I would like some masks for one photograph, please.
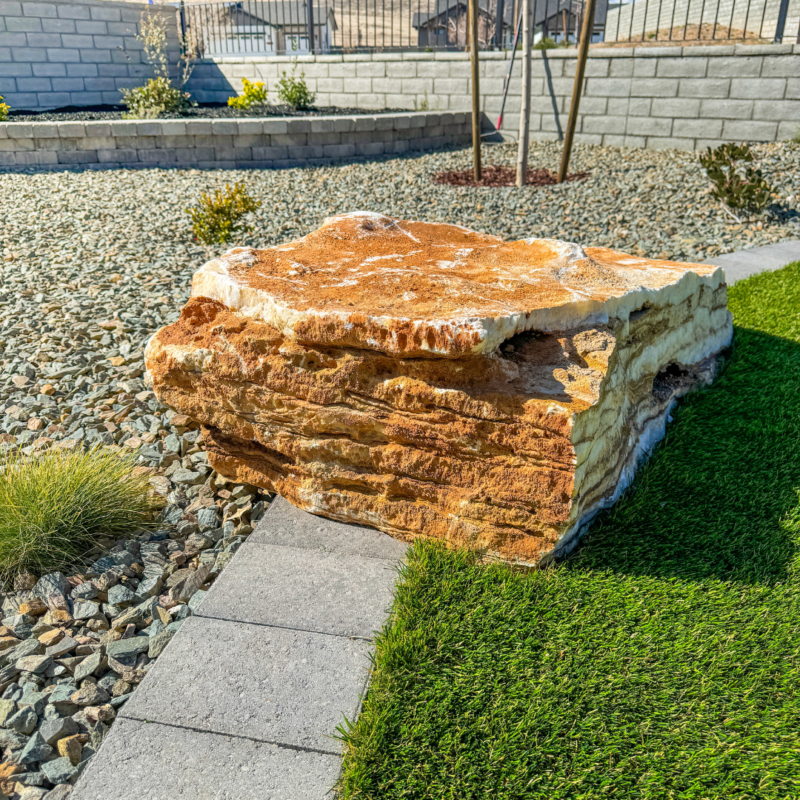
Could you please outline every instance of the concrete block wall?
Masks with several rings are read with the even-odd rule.
[[[638,147],[696,149],[726,141],[775,141],[790,138],[800,125],[800,45],[758,45],[591,48],[586,71],[585,89],[580,108],[576,140],[591,143]],[[469,57],[464,53],[411,53],[304,56],[298,59],[298,71],[303,70],[310,88],[317,93],[317,104],[365,108],[424,108],[453,111],[471,109]],[[576,50],[557,50],[533,53],[532,138],[558,139],[567,123],[576,64]],[[263,80],[269,86],[271,102],[279,102],[273,90],[278,77],[291,63],[284,57],[236,57],[199,62],[187,87],[199,101],[223,101],[241,89],[242,77]],[[496,122],[510,53],[481,53],[482,108],[491,123]],[[515,62],[502,132],[511,139],[518,135],[521,68],[519,57]]]
[[[462,112],[405,112],[396,114],[219,120],[188,119],[184,120],[0,123],[0,171],[49,170],[76,167],[93,169],[162,167],[207,168],[273,168],[343,161],[465,144],[471,140],[471,114]]]
[[[142,44],[135,39],[142,12],[164,14],[168,20],[171,58],[175,59],[179,53],[175,8],[98,0],[0,0],[0,94],[13,109],[41,110],[72,105],[82,106],[121,103],[120,89],[138,87],[153,73],[142,57]]]

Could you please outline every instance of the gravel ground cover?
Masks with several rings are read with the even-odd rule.
[[[516,169],[508,166],[489,166],[483,169],[480,181],[475,182],[473,169],[443,172],[433,176],[434,183],[456,186],[489,187],[516,186]],[[525,184],[532,186],[550,186],[557,184],[557,174],[545,168],[537,168],[526,172]],[[589,173],[578,173],[565,175],[565,181],[569,182],[586,178]]]
[[[209,104],[190,108],[179,115],[166,112],[159,115],[157,119],[167,119],[215,118],[222,119],[308,116],[369,114],[367,115],[399,113],[407,110],[384,109],[380,110],[367,110],[355,108],[329,107],[314,107],[307,109],[296,109],[286,105],[273,104],[257,106],[247,109],[239,109],[225,105]],[[113,120],[121,120],[128,109],[121,106],[99,106],[95,107],[67,107],[44,112],[26,111],[12,111],[7,121],[12,122],[51,122]]]
[[[3,596],[0,633],[0,788],[16,798],[62,800],[127,698],[266,509],[268,498],[252,487],[230,484],[209,469],[197,426],[160,405],[144,382],[143,347],[154,330],[175,319],[187,297],[192,271],[223,248],[206,248],[193,242],[186,210],[203,192],[240,179],[262,204],[254,219],[254,232],[236,245],[267,246],[305,234],[329,215],[364,208],[402,217],[449,222],[508,237],[545,236],[686,261],[799,236],[800,228],[787,213],[739,224],[724,215],[707,192],[708,184],[694,154],[577,146],[572,169],[591,173],[586,180],[554,187],[482,188],[442,186],[432,182],[434,173],[470,168],[469,149],[342,166],[272,171],[123,170],[0,175],[0,448],[33,451],[65,440],[71,447],[99,443],[135,450],[166,505],[161,529],[116,542],[102,542],[72,574],[22,580]],[[800,192],[800,145],[756,145],[759,165],[774,185],[777,205],[791,210]],[[531,167],[558,168],[560,146],[546,142],[532,147]],[[513,165],[516,149],[511,145],[486,148],[486,163]]]

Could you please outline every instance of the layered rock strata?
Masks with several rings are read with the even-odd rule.
[[[193,278],[192,295],[177,322],[157,332],[147,348],[146,362],[155,392],[162,401],[202,423],[210,462],[223,475],[277,492],[312,513],[369,525],[406,540],[423,535],[484,549],[505,559],[534,564],[568,548],[598,510],[612,503],[630,481],[637,464],[663,434],[671,406],[686,391],[713,378],[716,355],[729,344],[732,330],[723,272],[712,266],[646,260],[603,248],[585,248],[552,240],[506,241],[453,226],[401,221],[362,212],[333,218],[303,240],[265,250],[235,249],[202,267]]]

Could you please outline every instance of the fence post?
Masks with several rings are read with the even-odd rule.
[[[314,19],[313,0],[307,0],[307,15],[308,29],[309,51],[310,54],[314,54],[315,50],[314,39]]]
[[[504,0],[497,0],[496,30],[495,31],[495,45],[497,49],[503,49],[504,19]]]
[[[180,40],[180,48],[182,57],[186,55],[186,34],[185,9],[184,0],[180,0],[179,9]]]
[[[774,43],[779,44],[781,43],[784,35],[785,25],[788,12],[789,0],[781,0],[778,16],[775,35],[774,39]]]

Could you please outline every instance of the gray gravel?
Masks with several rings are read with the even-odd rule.
[[[240,179],[263,204],[254,218],[254,232],[236,245],[267,246],[310,232],[328,215],[364,208],[402,217],[456,223],[509,238],[533,236],[559,238],[677,260],[698,260],[734,250],[797,238],[800,230],[789,214],[800,199],[800,145],[777,144],[754,147],[766,177],[772,182],[783,222],[769,215],[740,224],[724,214],[708,192],[708,184],[694,154],[577,146],[570,169],[592,173],[587,181],[546,188],[454,188],[431,183],[432,173],[469,167],[469,150],[342,166],[278,171],[95,171],[4,175],[0,204],[0,450],[22,447],[28,453],[66,439],[78,446],[102,443],[140,450],[142,468],[152,470],[151,484],[166,500],[161,529],[101,545],[73,575],[52,574],[38,582],[22,578],[2,600],[0,639],[0,746],[4,760],[20,768],[2,784],[25,797],[64,796],[94,752],[112,720],[181,623],[199,605],[207,589],[263,513],[269,499],[252,487],[229,484],[208,467],[199,430],[191,421],[161,406],[144,383],[143,346],[153,331],[175,319],[187,298],[192,271],[223,249],[193,244],[186,209],[205,191]],[[561,148],[553,142],[533,146],[530,165],[557,168]],[[514,164],[513,144],[485,149],[486,163]]]

